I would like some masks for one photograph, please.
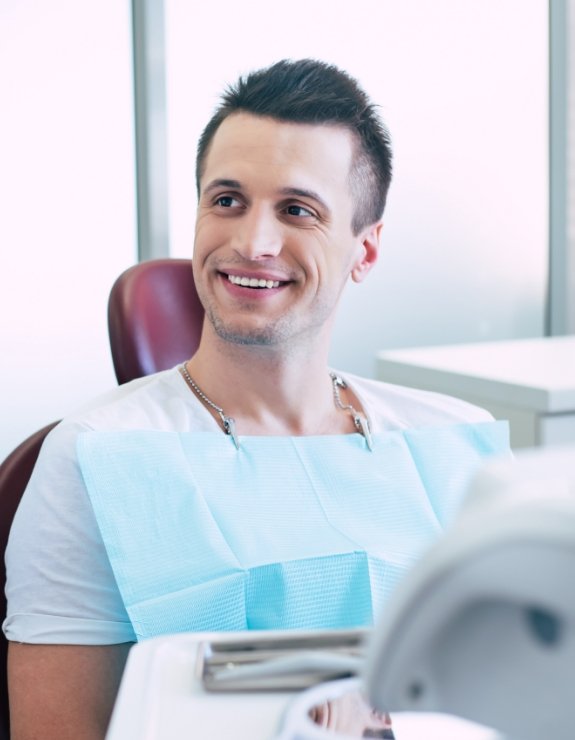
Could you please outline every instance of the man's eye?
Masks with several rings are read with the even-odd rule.
[[[314,215],[310,210],[299,205],[291,205],[286,208],[286,213],[291,216],[300,217],[309,217]]]
[[[231,196],[220,196],[215,200],[216,205],[226,208],[238,207],[239,201],[235,198]]]

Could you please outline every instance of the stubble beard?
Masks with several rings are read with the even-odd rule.
[[[325,304],[315,306],[313,310],[309,309],[308,316],[314,315],[314,320],[306,323],[296,322],[289,312],[269,322],[265,326],[251,327],[233,321],[227,321],[223,319],[214,305],[209,302],[205,306],[205,314],[215,333],[222,340],[232,344],[257,347],[271,347],[281,345],[291,340],[296,343],[305,337],[316,336],[319,330],[325,323],[331,312]]]
[[[206,315],[216,334],[222,340],[235,345],[269,347],[280,344],[292,335],[290,318],[285,315],[260,327],[250,327],[237,322],[224,320],[213,305],[207,305],[205,309]]]

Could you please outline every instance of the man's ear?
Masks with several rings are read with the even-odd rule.
[[[351,271],[352,280],[357,283],[362,282],[376,262],[378,257],[380,242],[381,231],[384,223],[380,221],[366,228],[358,237],[360,244],[361,252]]]

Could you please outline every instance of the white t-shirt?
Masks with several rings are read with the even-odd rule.
[[[189,388],[175,368],[118,387],[76,415],[63,421],[46,438],[37,463],[14,520],[6,553],[8,614],[2,627],[8,640],[28,643],[109,644],[135,641],[135,636],[116,583],[77,461],[76,444],[78,435],[89,430],[112,430],[135,429],[184,432],[217,431],[218,424]],[[368,415],[372,432],[489,421],[493,418],[486,411],[451,397],[392,385],[344,374]]]

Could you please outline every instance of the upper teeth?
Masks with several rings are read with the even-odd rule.
[[[234,284],[254,288],[278,288],[281,282],[277,281],[269,280],[228,275],[228,280]]]

